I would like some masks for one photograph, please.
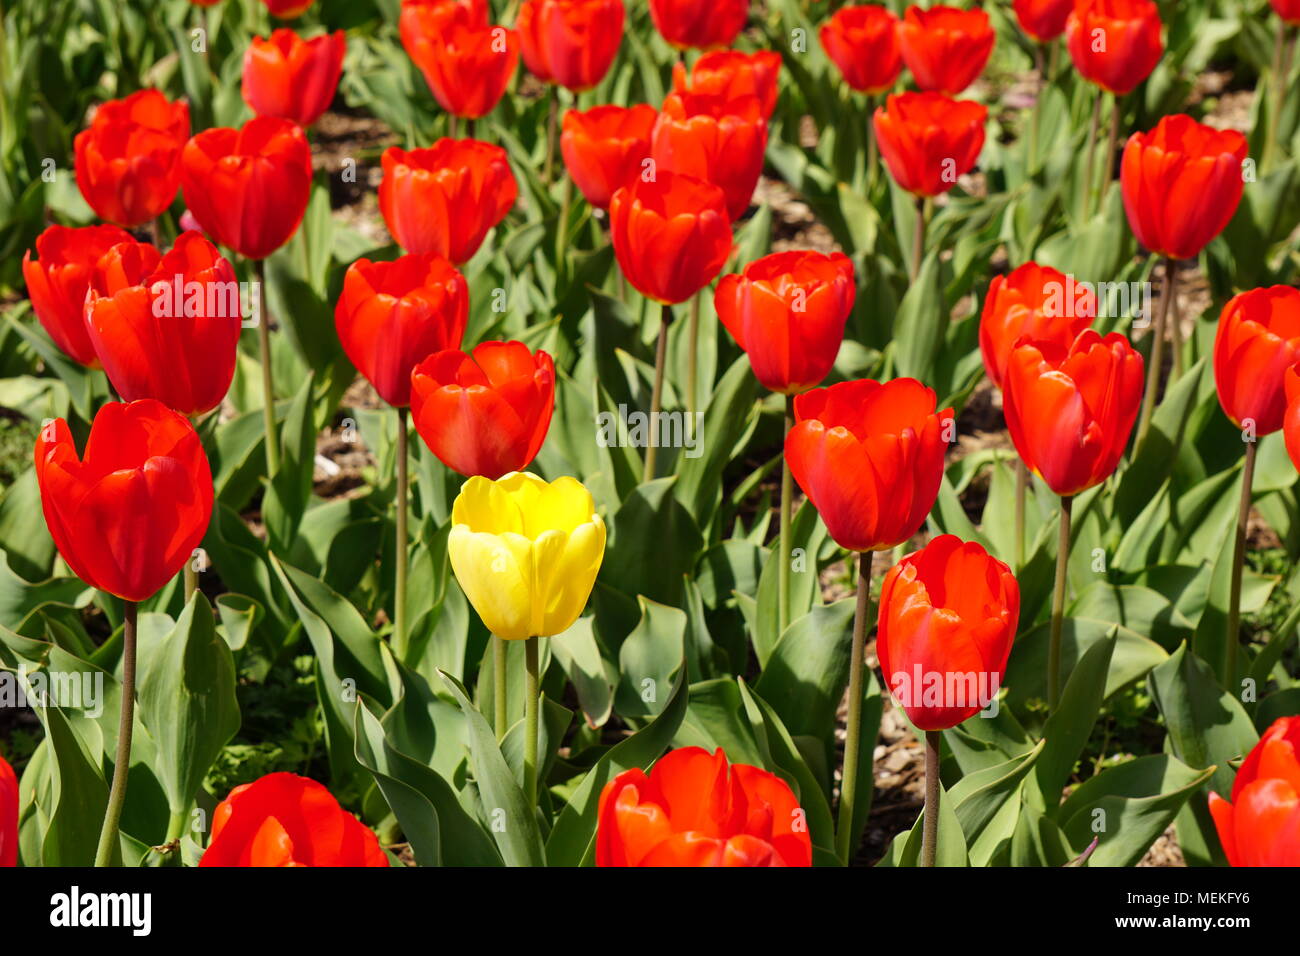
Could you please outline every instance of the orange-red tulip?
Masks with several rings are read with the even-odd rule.
[[[888,8],[876,5],[842,7],[820,28],[820,41],[827,56],[834,62],[849,87],[859,92],[875,95],[893,88],[902,69],[902,58],[898,35],[898,19]]]
[[[1074,6],[1074,0],[1014,0],[1013,9],[1021,27],[1027,35],[1040,43],[1048,43],[1059,37],[1065,30],[1067,20]]]
[[[748,20],[750,0],[649,0],[650,14],[655,27],[668,43],[680,49],[689,48],[707,49],[731,46]]]
[[[1012,349],[1023,336],[1038,341],[1051,341],[1066,349],[1097,315],[1097,298],[1090,286],[1075,281],[1053,268],[1029,261],[1008,275],[994,277],[986,296],[980,324],[979,342],[984,365],[989,378],[995,386],[1002,388],[1005,371]]]
[[[679,60],[674,66],[674,90],[678,92],[692,92],[715,96],[725,102],[755,95],[762,105],[764,117],[770,119],[779,97],[779,76],[782,62],[780,54],[772,51],[761,51],[749,54],[733,50],[719,50],[704,54],[696,60],[688,75],[685,65]]]
[[[733,221],[741,217],[749,207],[763,167],[768,131],[761,102],[753,95],[730,101],[706,94],[673,92],[666,98],[652,137],[652,157],[658,170],[690,175],[716,184],[726,193],[729,216]]]
[[[53,341],[67,355],[83,365],[95,367],[99,364],[85,324],[84,313],[86,294],[95,265],[108,250],[119,243],[132,241],[130,234],[115,226],[91,226],[79,228],[51,225],[36,240],[37,259],[32,261],[30,249],[24,256],[23,273],[34,312]]]
[[[1227,416],[1241,429],[1251,422],[1256,436],[1266,435],[1281,429],[1286,411],[1285,375],[1300,359],[1300,290],[1285,285],[1248,291],[1235,297],[1225,306],[1218,325],[1213,354],[1215,378],[1220,403]]]
[[[412,422],[429,448],[446,466],[467,477],[478,475],[494,480],[512,472],[523,472],[540,451],[548,432],[554,407],[555,375],[552,358],[544,351],[533,353],[519,341],[481,343],[469,354],[454,349],[431,355],[410,375]]]
[[[802,392],[819,384],[832,369],[844,336],[844,328],[855,299],[855,271],[851,260],[840,252],[830,256],[805,250],[772,254],[747,265],[742,274],[724,275],[715,292],[715,307],[720,320],[748,356],[757,379],[773,392],[792,394]]]
[[[1284,378],[1284,387],[1286,402],[1286,409],[1283,425],[1284,440],[1289,455],[1296,468],[1300,471],[1300,364],[1287,369]]]
[[[561,152],[570,177],[592,206],[606,210],[615,191],[648,171],[652,135],[659,113],[646,103],[627,108],[615,105],[599,106],[587,111],[567,110],[562,120]]]
[[[652,181],[638,177],[615,193],[610,204],[611,239],[619,266],[630,284],[645,296],[664,304],[676,304],[688,300],[717,277],[730,255],[733,242],[725,195],[720,187],[691,176],[660,171]]]
[[[313,0],[262,0],[270,13],[277,18],[286,20],[296,18],[312,6]]]
[[[469,299],[468,285],[463,275],[438,253],[408,254],[390,262],[373,262],[363,258],[353,263],[345,274],[343,288],[335,312],[336,328],[345,353],[387,404],[403,408],[411,403],[411,373],[429,354],[460,346],[468,321]]]
[[[205,535],[215,499],[210,468],[198,436],[187,419],[152,399],[128,403],[106,403],[95,415],[83,457],[79,458],[67,423],[59,418],[43,427],[36,443],[35,466],[46,523],[59,552],[78,578],[92,586],[128,601],[142,601],[155,593],[181,570]]]
[[[901,561],[888,572],[882,584],[876,646],[882,672],[892,694],[914,725],[923,731],[942,730],[956,726],[988,706],[997,697],[1018,624],[1020,599],[1018,583],[1008,566],[989,555],[978,543],[962,541],[954,535],[941,535]]]
[[[442,138],[428,148],[407,150],[391,146],[381,157],[383,176],[379,189],[379,207],[393,238],[410,253],[438,253],[459,266],[473,257],[488,234],[512,209],[518,197],[518,186],[504,148],[472,139],[458,140]]]
[[[785,782],[772,773],[744,764],[730,764],[721,747],[713,754],[699,747],[686,747],[671,751],[656,762],[648,776],[637,767],[624,772],[605,785],[600,797],[596,841],[596,865],[602,867],[811,866],[811,841],[797,798]]]
[[[985,139],[986,107],[972,101],[953,99],[939,93],[906,93],[888,96],[885,107],[877,108],[874,115],[874,128],[883,160],[898,185],[917,196],[935,196],[952,189],[959,177],[972,169],[978,161]]]
[[[1212,792],[1209,798],[1209,807],[1228,861],[1233,867],[1300,867],[1300,716],[1277,718],[1247,756],[1235,778],[1230,802]]]
[[[1058,495],[1069,497],[1103,482],[1114,472],[1135,424],[1143,391],[1143,360],[1125,337],[1114,332],[1104,337],[1087,328],[1070,346],[1024,339],[1013,349],[1003,377],[1004,412],[1013,443],[1024,463]]]
[[[1163,54],[1162,26],[1157,5],[1151,0],[1077,0],[1066,23],[1066,44],[1072,60],[1082,76],[1090,82],[1118,95],[1126,95],[1146,79],[1154,69]]]
[[[555,83],[575,92],[591,89],[601,82],[612,64],[622,40],[625,16],[624,0],[525,0],[519,11],[515,27],[526,68],[541,80]]]
[[[1216,130],[1182,114],[1164,117],[1150,133],[1133,133],[1125,147],[1121,170],[1123,198],[1129,224],[1140,242],[1151,252],[1177,259],[1193,258],[1226,227],[1238,208],[1244,189],[1243,165],[1249,149],[1245,137],[1235,130]]]
[[[244,57],[242,92],[245,103],[257,114],[292,120],[304,127],[311,126],[330,105],[339,83],[346,47],[345,33],[341,30],[306,40],[290,29],[282,28],[274,31],[269,39],[254,37]]]
[[[1300,25],[1300,0],[1270,0],[1272,8],[1283,21],[1291,25]]]
[[[213,128],[197,134],[186,146],[182,156],[182,190],[189,211],[212,240],[250,259],[264,259],[287,242],[302,221],[310,197],[312,166],[310,149],[304,131],[294,122],[274,117],[256,117],[241,128]]]
[[[144,89],[120,100],[109,101],[98,107],[89,127],[77,135],[74,141],[76,182],[84,198],[100,218],[130,228],[150,221],[170,206],[181,182],[181,154],[191,133],[188,105],[184,100],[173,103],[155,89]]]
[[[489,23],[489,10],[487,0],[402,0],[399,17],[399,35],[404,47],[413,60],[418,63],[418,59],[413,51],[420,45],[432,42],[440,33],[443,26],[465,16],[465,23],[477,28],[486,27]]]
[[[519,57],[519,39],[516,31],[487,23],[483,6],[445,1],[441,4],[414,4],[404,8],[399,26],[401,37],[408,54],[423,74],[436,100],[444,110],[462,118],[476,119],[485,116],[495,108],[514,75]]]
[[[962,92],[979,77],[990,57],[996,38],[987,13],[977,8],[966,10],[944,5],[936,5],[926,9],[914,6],[908,8],[899,27],[899,45],[902,57],[920,89],[954,95]]]
[[[16,867],[18,859],[19,821],[19,796],[18,783],[14,770],[4,758],[0,756],[0,868]]]
[[[947,446],[954,436],[952,408],[936,412],[936,394],[915,379],[904,378],[882,383],[866,379],[846,382],[800,394],[795,400],[795,425],[786,437],[785,453],[793,478],[815,506],[833,539],[843,548],[860,552],[886,550],[906,542],[918,531],[935,503],[941,482]]]
[[[326,788],[315,781],[287,772],[267,774],[253,783],[235,787],[213,812],[211,841],[200,861],[199,866],[242,867],[384,867],[390,865],[373,831],[342,809]]]

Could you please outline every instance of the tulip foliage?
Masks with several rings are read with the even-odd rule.
[[[1300,115],[1299,8],[1281,0],[1017,0],[1007,3],[594,0],[122,1],[16,0],[5,12],[0,108],[0,866],[1134,866],[1158,843],[1193,865],[1300,865]],[[924,809],[873,816],[873,802],[899,800],[875,755],[884,742],[925,777]],[[19,691],[41,726],[15,721]]]

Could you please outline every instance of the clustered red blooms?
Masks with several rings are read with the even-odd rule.
[[[1237,771],[1229,801],[1212,792],[1209,798],[1209,808],[1229,864],[1235,867],[1245,866],[1290,867],[1300,866],[1300,716],[1279,717],[1265,732]]]

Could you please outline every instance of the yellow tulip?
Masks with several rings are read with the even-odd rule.
[[[585,606],[604,556],[606,529],[586,488],[574,478],[564,476],[549,484],[532,473],[511,473],[495,481],[477,476],[466,481],[454,503],[448,548],[451,565],[464,593],[491,632],[506,641],[556,635],[570,628]]]

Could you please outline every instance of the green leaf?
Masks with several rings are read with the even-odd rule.
[[[832,604],[818,607],[791,623],[773,649],[754,690],[773,704],[786,727],[796,736],[828,737],[835,723],[836,713],[848,682],[853,620],[856,606],[856,598],[846,598]]]
[[[623,643],[619,651],[619,680],[615,695],[615,705],[620,715],[631,717],[648,717],[659,713],[668,703],[662,699],[662,690],[672,685],[673,675],[684,659],[687,616],[683,611],[639,597],[641,612],[640,622]]]

